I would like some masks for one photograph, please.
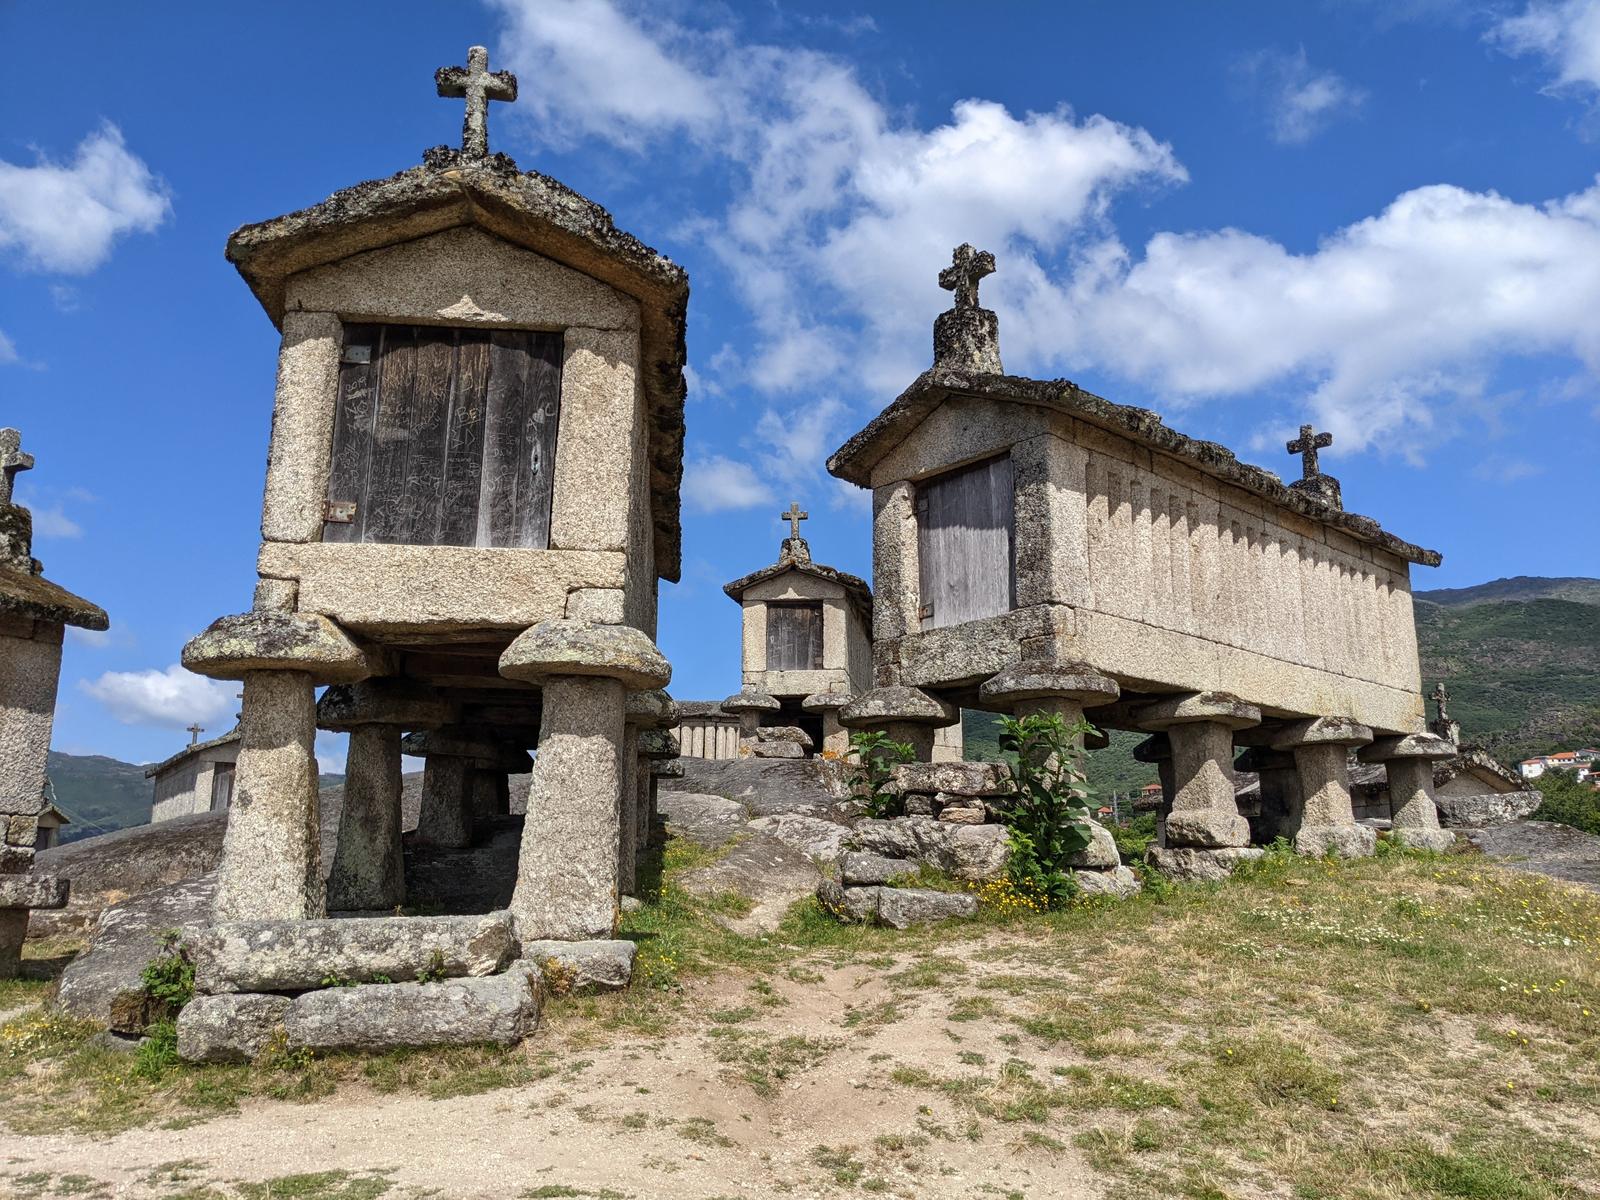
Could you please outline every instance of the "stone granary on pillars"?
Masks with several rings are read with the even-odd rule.
[[[427,150],[422,165],[338,192],[316,206],[236,230],[226,252],[282,334],[253,608],[218,620],[184,649],[190,670],[243,683],[240,750],[215,903],[214,919],[302,921],[335,910],[390,909],[404,894],[399,847],[400,741],[427,759],[424,836],[468,838],[475,813],[505,810],[505,776],[537,748],[511,916],[521,940],[611,938],[618,914],[618,886],[644,776],[629,697],[665,687],[671,668],[655,646],[658,580],[679,577],[687,273],[618,227],[599,205],[487,148],[487,101],[515,98],[515,77],[487,69],[487,52],[474,46],[467,66],[438,71],[438,93],[467,99],[463,148]],[[311,747],[318,727],[350,731],[344,810],[326,892],[317,846],[317,763]]]
[[[197,725],[189,727],[194,739],[179,752],[145,770],[145,777],[152,780],[152,807],[150,821],[155,823],[196,813],[225,810],[231,804],[236,765],[239,753],[240,735],[237,726],[218,737],[204,741],[197,740],[201,729]]]
[[[724,592],[742,607],[742,691],[722,703],[723,711],[748,713],[760,727],[799,728],[814,748],[843,755],[848,749],[848,733],[838,722],[838,712],[852,697],[871,688],[871,589],[861,578],[814,562],[806,539],[800,535],[799,523],[810,516],[794,503],[780,516],[790,523],[790,535],[782,541],[777,562],[725,585]]]
[[[1306,853],[1370,851],[1374,834],[1353,822],[1346,766],[1351,747],[1387,765],[1394,785],[1397,837],[1426,844],[1440,839],[1433,807],[1417,799],[1432,784],[1427,763],[1452,749],[1425,729],[1409,578],[1410,564],[1437,565],[1441,556],[1391,535],[1369,518],[1343,511],[1337,487],[1318,473],[1316,451],[1332,439],[1306,428],[1291,450],[1305,455],[1306,478],[1289,486],[1218,445],[1171,431],[1154,412],[1111,403],[1070,383],[1008,376],[1002,367],[996,314],[978,305],[978,282],[995,269],[993,256],[962,245],[938,282],[956,297],[934,326],[935,364],[828,460],[833,475],[874,491],[874,688],[842,711],[845,725],[888,728],[928,751],[934,729],[954,721],[960,704],[1012,714],[1048,710],[1108,728],[1150,731],[1145,757],[1163,764],[1168,846],[1155,855],[1171,871],[1224,871],[1256,842],[1284,833]],[[1263,772],[1265,827],[1254,831],[1234,806],[1233,756],[1239,746],[1250,746]]]
[[[64,907],[68,892],[67,881],[33,874],[35,849],[39,848],[41,823],[52,809],[45,779],[66,626],[102,631],[110,627],[104,610],[43,578],[42,565],[32,557],[32,518],[29,510],[13,502],[14,476],[34,466],[33,456],[22,451],[19,431],[0,428],[0,979],[16,975],[31,909]]]

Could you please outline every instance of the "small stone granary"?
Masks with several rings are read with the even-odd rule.
[[[631,955],[631,943],[609,944],[648,826],[654,762],[672,757],[668,664],[654,644],[658,579],[679,576],[686,273],[615,226],[604,209],[487,148],[487,102],[515,99],[517,82],[474,46],[467,65],[438,71],[438,94],[466,98],[463,148],[428,150],[421,166],[341,191],[315,207],[237,230],[226,252],[282,334],[254,607],[216,622],[184,648],[184,665],[204,675],[244,682],[240,751],[211,927],[198,944],[200,998],[185,1010],[179,1049],[195,1058],[248,1054],[274,1026],[302,1045],[382,1045],[520,1037],[538,1013],[530,946],[587,947],[579,957]],[[475,817],[506,812],[506,778],[537,748],[511,912],[475,919],[324,919],[327,912],[389,913],[405,900],[399,803],[402,744],[427,762],[420,838],[470,840]],[[317,846],[317,728],[348,731],[350,744],[338,847],[325,884]],[[454,978],[446,989],[399,981],[361,989],[362,1001],[314,990],[329,976],[357,981],[426,979],[440,972]],[[271,993],[305,991],[291,1009],[243,984],[277,960]],[[483,1018],[448,1022],[450,1005]]]
[[[724,592],[742,607],[742,691],[722,703],[722,711],[747,715],[746,743],[764,756],[792,746],[796,754],[813,747],[841,755],[848,751],[848,732],[838,722],[838,712],[852,697],[871,688],[871,590],[860,578],[814,562],[807,541],[799,533],[799,522],[810,516],[793,503],[781,516],[790,523],[790,536],[783,540],[777,562],[725,585]],[[764,729],[800,730],[806,739],[761,738]]]
[[[187,747],[145,770],[145,776],[152,781],[152,806],[150,819],[153,823],[201,812],[226,810],[231,804],[241,737],[236,727],[215,738],[200,742],[198,736],[202,729],[196,725],[189,727],[194,740]]]
[[[1151,852],[1157,865],[1176,874],[1222,874],[1261,841],[1282,834],[1307,853],[1368,854],[1376,835],[1354,821],[1347,776],[1349,749],[1388,768],[1397,839],[1431,847],[1444,842],[1431,799],[1432,761],[1455,750],[1425,728],[1410,591],[1410,564],[1437,565],[1441,558],[1344,509],[1337,482],[1319,471],[1316,452],[1331,440],[1307,427],[1288,449],[1303,456],[1305,478],[1290,485],[1213,444],[1169,430],[1154,412],[1110,403],[1063,380],[1039,381],[1003,373],[996,314],[978,305],[978,282],[995,269],[993,256],[962,245],[939,281],[956,299],[934,326],[935,365],[829,459],[831,473],[874,492],[874,688],[841,711],[844,725],[884,729],[930,758],[935,730],[955,722],[960,705],[1016,714],[1050,710],[1075,720],[1087,710],[1100,727],[1150,731],[1142,756],[1162,764],[1167,844]],[[1263,819],[1254,830],[1234,804],[1233,756],[1247,746],[1262,776]]]
[[[39,847],[41,821],[52,808],[46,789],[46,764],[51,739],[65,627],[101,631],[110,627],[105,611],[42,577],[42,565],[32,557],[32,519],[30,511],[12,501],[15,475],[34,466],[33,456],[23,452],[17,429],[0,429],[0,979],[16,975],[31,909],[61,908],[67,902],[67,881],[33,873],[35,849]]]

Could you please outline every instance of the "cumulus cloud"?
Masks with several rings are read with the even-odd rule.
[[[237,684],[211,680],[188,672],[178,663],[163,669],[152,668],[138,671],[107,671],[94,680],[80,681],[80,688],[105,706],[116,719],[124,724],[161,726],[177,729],[198,721],[203,724],[231,720],[238,707]]]
[[[1533,0],[1521,12],[1497,21],[1488,32],[1489,40],[1511,55],[1540,57],[1555,76],[1550,86],[1551,91],[1568,92],[1593,99],[1600,97],[1600,0]]]
[[[1302,46],[1292,53],[1274,49],[1264,50],[1241,59],[1238,70],[1264,105],[1273,140],[1286,145],[1303,144],[1341,117],[1352,115],[1365,103],[1366,93],[1333,71],[1312,67]]]
[[[42,157],[32,166],[0,161],[0,251],[10,251],[29,269],[67,274],[85,274],[105,262],[117,237],[132,232],[150,232],[159,227],[171,210],[164,186],[141,160],[126,149],[120,130],[108,123],[84,139],[68,164]]]
[[[718,454],[691,460],[686,464],[682,490],[684,501],[692,512],[710,513],[756,507],[775,500],[772,490],[750,465]]]
[[[1480,392],[1483,374],[1494,355],[1549,353],[1575,356],[1594,373],[1600,366],[1600,237],[1600,185],[1542,205],[1517,203],[1497,194],[1438,184],[1404,193],[1379,214],[1336,231],[1311,253],[1297,254],[1270,239],[1236,230],[1156,235],[1138,256],[1109,239],[1084,256],[1074,277],[1029,318],[1059,322],[1072,353],[1181,396],[1240,394],[1274,383],[1304,382],[1314,407],[1345,448],[1358,448],[1409,424],[1428,424],[1434,403]]]

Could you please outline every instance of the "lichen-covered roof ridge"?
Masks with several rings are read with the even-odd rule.
[[[891,447],[899,443],[944,400],[953,395],[970,395],[1052,408],[1124,436],[1187,463],[1205,473],[1254,494],[1310,520],[1336,528],[1350,536],[1420,565],[1439,566],[1443,555],[1395,537],[1368,516],[1339,511],[1285,485],[1275,473],[1239,460],[1232,451],[1215,442],[1192,438],[1166,426],[1160,415],[1148,409],[1118,404],[1084,390],[1067,379],[1039,380],[1018,376],[980,373],[937,365],[919,376],[903,393],[839,448],[827,461],[827,470],[837,477],[866,488],[871,486],[871,469]]]
[[[103,631],[109,628],[109,618],[101,607],[32,572],[0,564],[0,613],[77,627],[93,631]]]
[[[616,226],[607,210],[545,174],[519,171],[514,160],[500,153],[474,160],[447,146],[426,151],[422,165],[339,190],[318,204],[235,230],[225,251],[276,325],[282,325],[288,277],[301,271],[469,223],[590,276],[638,300],[641,308],[641,376],[649,403],[652,510],[658,575],[675,582],[681,574],[681,525],[679,491],[682,480],[688,276],[682,267]]]
[[[812,577],[839,585],[862,609],[865,615],[870,619],[872,603],[871,587],[861,578],[838,569],[808,561],[803,562],[793,559],[780,559],[780,561],[757,570],[725,585],[723,590],[732,600],[741,601],[745,592],[755,585],[793,570]]]

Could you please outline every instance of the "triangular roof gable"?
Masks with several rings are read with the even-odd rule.
[[[1067,380],[1040,381],[1018,376],[987,374],[938,365],[929,370],[830,457],[826,466],[833,476],[870,489],[872,468],[901,443],[938,407],[949,400],[968,397],[1037,406],[1061,412],[1183,461],[1185,465],[1259,496],[1306,519],[1319,522],[1413,563],[1437,567],[1443,556],[1387,533],[1372,518],[1335,509],[1285,485],[1276,474],[1243,462],[1219,443],[1190,438],[1166,426],[1159,414],[1146,409],[1116,404],[1082,389]]]
[[[870,586],[857,576],[815,563],[786,559],[740,578],[725,585],[724,590],[729,597],[741,604],[745,592],[756,585],[793,571],[840,586],[848,597],[859,606],[870,626],[872,595]]]
[[[518,171],[514,162],[501,154],[474,161],[444,147],[426,152],[424,165],[338,191],[320,204],[239,229],[230,237],[225,251],[274,322],[281,327],[289,276],[365,252],[468,224],[590,276],[638,300],[641,312],[641,376],[650,415],[652,507],[658,575],[675,582],[681,571],[680,485],[682,476],[685,340],[688,277],[683,268],[616,227],[606,210],[544,174]]]

